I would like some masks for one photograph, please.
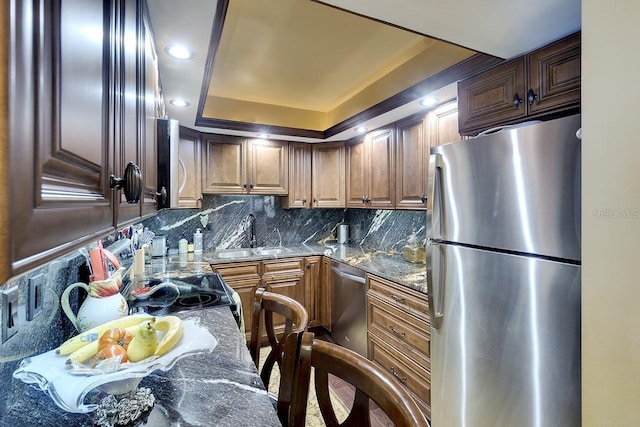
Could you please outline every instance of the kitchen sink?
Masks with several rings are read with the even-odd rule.
[[[230,250],[222,251],[217,253],[217,257],[221,259],[231,259],[248,257],[252,255],[253,255],[253,251],[252,251],[248,249],[236,249],[234,250]]]
[[[258,249],[255,251],[257,255],[264,256],[273,255],[277,255],[287,251],[285,248],[261,248],[263,249]]]

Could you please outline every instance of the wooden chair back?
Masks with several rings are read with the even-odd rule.
[[[289,335],[285,344],[285,353],[289,356],[297,352],[296,361],[287,360],[282,369],[282,376],[294,376],[294,385],[288,396],[286,392],[282,395],[283,405],[277,409],[281,419],[286,416],[287,422],[282,424],[292,427],[305,427],[306,411],[310,380],[311,368],[314,367],[315,392],[325,424],[329,427],[366,427],[371,425],[369,406],[369,399],[373,400],[387,415],[396,426],[405,427],[422,427],[429,426],[427,419],[409,393],[390,374],[371,361],[352,351],[331,343],[315,339],[312,333],[303,332]],[[339,423],[330,400],[328,374],[332,374],[354,386],[356,390],[354,402],[350,412],[342,424]],[[286,413],[288,403],[290,409]]]
[[[282,356],[284,349],[284,340],[291,332],[300,333],[306,330],[308,322],[308,314],[302,305],[294,299],[259,288],[256,292],[252,314],[251,335],[249,345],[249,351],[256,366],[260,371],[260,375],[266,389],[270,379],[275,363],[281,368]],[[261,343],[261,333],[263,320],[270,349],[261,369],[259,365]],[[285,318],[285,328],[280,340],[274,326],[274,314],[279,314]]]

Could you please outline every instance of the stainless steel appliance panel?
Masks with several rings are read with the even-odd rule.
[[[433,192],[429,201],[427,232],[429,238],[473,245],[574,260],[580,259],[580,237],[581,233],[580,144],[575,132],[580,128],[580,116],[577,115],[432,148],[431,164],[429,181]]]
[[[431,330],[432,394],[432,422],[435,427],[508,427],[581,426],[580,335],[580,269],[578,265],[556,262],[538,258],[494,252],[446,244],[433,244],[428,247],[429,264],[435,267],[431,270],[433,299],[432,311],[439,313],[439,327]]]
[[[332,261],[332,280],[331,329],[332,338],[340,345],[356,352],[367,358],[367,333],[366,310],[366,286],[365,273],[361,270],[336,261]]]

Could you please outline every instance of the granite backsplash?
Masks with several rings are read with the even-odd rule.
[[[167,209],[159,211],[155,216],[144,221],[143,225],[158,234],[166,234],[170,248],[176,248],[178,240],[183,237],[190,241],[197,228],[203,229],[205,251],[249,246],[247,214],[254,213],[256,220],[256,238],[259,246],[283,246],[322,242],[335,238],[337,226],[344,223],[349,224],[351,229],[352,245],[358,245],[364,248],[399,253],[411,236],[422,242],[425,238],[425,211],[407,211],[355,209],[283,209],[278,196],[240,196],[206,195],[201,209]],[[53,349],[74,333],[73,327],[63,314],[60,305],[60,296],[66,287],[78,281],[86,281],[88,277],[84,267],[85,258],[78,250],[20,276],[15,277],[1,286],[0,290],[4,291],[18,287],[19,294],[18,315],[15,320],[18,325],[18,333],[0,345],[0,383],[4,384],[3,397],[0,401],[0,419],[11,405],[22,396],[17,392],[19,383],[11,375],[23,358]],[[43,310],[30,321],[25,320],[29,280],[41,275],[44,280],[42,295]],[[84,294],[73,291],[71,304],[75,312]],[[114,236],[106,236],[105,245],[113,241]]]
[[[245,247],[249,247],[249,226],[248,215],[252,213],[255,217],[256,238],[258,246],[283,246],[322,242],[335,238],[338,224],[350,224],[352,243],[367,249],[376,249],[399,252],[411,237],[423,242],[425,238],[425,212],[420,211],[354,209],[282,209],[279,196],[247,196],[205,195],[201,209],[163,209],[155,216],[144,221],[144,225],[157,234],[162,234],[166,236],[169,248],[177,248],[178,239],[184,238],[191,242],[197,227],[203,231],[204,251],[212,250]]]

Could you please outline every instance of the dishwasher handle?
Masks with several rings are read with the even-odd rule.
[[[337,275],[343,278],[345,278],[356,282],[361,284],[365,284],[366,282],[365,278],[363,277],[358,276],[342,271],[335,267],[331,267],[332,271]]]

